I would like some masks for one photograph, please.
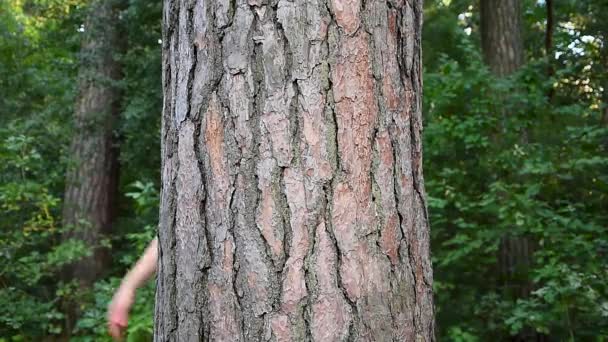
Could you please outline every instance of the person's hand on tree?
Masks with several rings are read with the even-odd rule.
[[[135,291],[123,284],[114,295],[111,302],[108,307],[108,314],[107,314],[109,334],[116,340],[122,340],[128,324],[129,313],[132,305],[133,305],[135,297]]]

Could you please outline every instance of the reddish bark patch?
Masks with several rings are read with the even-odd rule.
[[[275,259],[279,258],[283,252],[283,242],[275,236],[275,231],[273,225],[273,220],[275,205],[272,195],[272,190],[270,186],[263,186],[262,192],[261,211],[257,222],[260,227],[262,235],[268,244]]]
[[[396,14],[393,10],[389,10],[388,17],[387,45],[382,54],[383,77],[382,82],[382,90],[387,109],[391,111],[396,111],[403,103],[403,99],[400,95],[402,88],[400,84],[400,71],[397,59],[397,33]]]
[[[327,132],[326,121],[324,116],[326,96],[319,91],[318,71],[313,79],[298,81],[301,92],[300,102],[302,107],[303,129],[302,135],[304,143],[302,147],[302,157],[307,176],[315,180],[329,180],[333,174],[333,170],[327,155]]]
[[[234,249],[235,247],[233,242],[232,239],[226,239],[223,243],[223,251],[222,251],[224,256],[222,260],[222,270],[227,274],[232,274],[233,270],[234,258]]]
[[[294,339],[291,338],[290,324],[289,321],[288,316],[281,314],[274,314],[271,319],[271,326],[272,332],[277,342],[290,342]]]
[[[246,274],[247,284],[252,291],[253,295],[257,299],[253,300],[257,303],[263,303],[269,296],[268,291],[269,289],[263,285],[268,281],[262,278],[259,278],[258,270],[254,270]],[[259,310],[263,310],[261,307],[257,309]],[[263,313],[261,311],[257,313],[259,314]]]
[[[337,284],[337,253],[325,227],[325,223],[321,221],[316,230],[316,241],[315,260],[313,269],[318,281],[318,295],[312,306],[312,313],[311,332],[315,341],[338,341],[343,340],[348,333],[349,326],[352,319],[352,313]]]
[[[379,157],[379,161],[375,176],[376,183],[378,185],[381,196],[380,200],[383,218],[381,228],[381,233],[380,244],[383,253],[387,255],[394,266],[398,263],[398,250],[401,238],[401,234],[396,206],[396,200],[394,194],[394,182],[393,175],[394,165],[393,150],[387,129],[377,133],[376,140],[376,147]]]
[[[205,141],[204,146],[211,172],[208,192],[207,211],[208,218],[207,227],[212,237],[213,253],[214,257],[212,261],[211,269],[208,274],[209,319],[212,323],[210,333],[221,341],[231,341],[238,340],[239,332],[239,326],[237,322],[236,303],[232,282],[233,278],[234,252],[235,247],[232,235],[227,231],[229,204],[228,195],[232,188],[231,179],[228,171],[224,147],[224,123],[222,114],[216,94],[213,94],[204,117],[205,121],[204,130],[200,137]]]
[[[218,192],[218,196],[214,201],[223,204],[222,209],[226,209],[229,204],[226,203],[227,195],[231,188],[230,179],[226,165],[224,149],[224,126],[223,117],[221,112],[217,95],[214,93],[211,98],[207,112],[205,113],[206,123],[204,134],[205,145],[209,160],[214,181],[213,187]]]
[[[374,81],[371,72],[371,67],[367,36],[366,32],[361,32],[353,37],[346,37],[339,45],[336,65],[332,67],[332,73],[333,91],[336,103],[336,115],[338,130],[337,138],[341,164],[347,176],[349,185],[353,190],[357,202],[351,214],[357,215],[357,223],[364,231],[373,226],[374,219],[371,210],[371,180],[370,176],[372,143],[370,137],[373,132],[378,113],[378,109],[374,89]]]
[[[256,223],[269,247],[272,254],[273,260],[277,263],[282,260],[284,255],[283,246],[283,231],[282,222],[277,217],[278,213],[276,201],[273,192],[273,174],[277,168],[276,161],[272,156],[270,137],[263,136],[260,144],[259,151],[261,159],[257,164],[258,187],[261,191],[261,199],[257,212]]]
[[[357,31],[360,25],[360,14],[361,0],[332,0],[332,9],[337,22],[339,26],[343,28],[346,34],[351,34]]]
[[[307,290],[304,275],[303,264],[303,260],[295,260],[289,259],[286,265],[287,272],[283,282],[283,296],[281,309],[283,313],[293,314],[296,307],[307,294]]]
[[[233,297],[226,293],[225,289],[222,288],[213,283],[208,284],[209,298],[209,307],[212,324],[210,333],[216,341],[234,341],[239,340],[239,326],[232,311],[233,309]]]
[[[353,191],[344,183],[339,183],[334,190],[334,196],[332,218],[334,232],[340,251],[343,255],[342,263],[340,269],[341,280],[347,294],[351,301],[356,301],[361,295],[362,280],[361,267],[355,259],[356,255],[354,253],[358,248],[360,242],[355,233],[356,225],[356,216],[353,211],[357,209],[353,205],[355,199]]]
[[[290,163],[292,156],[289,122],[287,117],[288,107],[283,98],[273,98],[268,100],[271,101],[281,102],[281,104],[275,104],[281,112],[280,113],[274,112],[265,113],[262,118],[265,129],[269,132],[270,140],[272,144],[272,152],[273,156],[277,161],[278,165],[282,166],[286,166]]]
[[[303,261],[308,252],[309,246],[309,238],[306,223],[307,214],[305,193],[302,174],[290,168],[284,170],[285,193],[290,208],[291,216],[292,242],[288,259],[285,266],[286,274],[283,283],[282,311],[288,315],[292,313],[299,302],[306,297],[307,293],[303,267]]]

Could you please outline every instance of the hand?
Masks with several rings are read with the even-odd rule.
[[[135,291],[122,285],[114,295],[112,300],[108,307],[108,314],[107,314],[109,334],[116,340],[122,340],[128,324],[128,318],[130,309],[134,302],[135,296]]]

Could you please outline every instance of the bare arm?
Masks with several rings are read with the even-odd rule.
[[[130,271],[124,277],[119,288],[115,293],[108,308],[108,327],[110,335],[115,339],[120,340],[128,324],[128,316],[130,309],[134,302],[136,290],[145,284],[145,282],[153,276],[157,268],[158,250],[158,241],[156,237],[151,242],[146,249],[143,254]]]
[[[158,254],[158,241],[155,237],[151,242],[135,265],[127,274],[123,279],[121,284],[121,288],[126,288],[134,291],[143,285],[149,279],[156,273]]]

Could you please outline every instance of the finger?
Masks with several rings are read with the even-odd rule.
[[[116,324],[123,327],[126,327],[128,323],[128,308],[116,307],[111,309],[108,312],[108,318],[107,316],[108,321],[114,324]]]
[[[108,325],[108,330],[109,334],[114,340],[118,339],[119,335],[118,333],[118,329],[114,324],[110,323]]]
[[[123,337],[124,327],[114,323],[110,323],[109,326],[109,331],[110,335],[113,339],[118,341],[122,341]]]

